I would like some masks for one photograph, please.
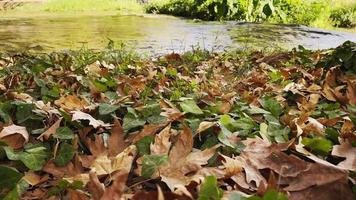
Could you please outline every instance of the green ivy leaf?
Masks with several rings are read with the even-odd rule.
[[[45,163],[48,156],[46,147],[41,146],[37,146],[39,147],[30,148],[25,150],[25,152],[21,152],[19,155],[19,159],[25,164],[25,166],[32,170],[37,171],[42,169],[42,167]]]
[[[2,192],[2,190],[7,189],[13,189],[23,176],[23,174],[12,168],[0,165],[0,195]]]
[[[144,155],[143,158],[142,170],[142,174],[141,175],[146,178],[150,178],[154,173],[159,166],[167,162],[168,160],[168,156],[166,155]]]
[[[142,156],[150,153],[150,144],[154,142],[154,137],[152,136],[146,136],[144,137],[136,143],[136,144],[139,154],[140,155]]]
[[[23,193],[26,191],[29,186],[29,184],[24,180],[20,180],[17,184],[3,199],[4,200],[15,200],[22,199],[20,198],[22,194]]]
[[[144,125],[146,122],[146,120],[141,119],[136,113],[134,109],[132,108],[128,108],[128,112],[125,116],[123,120],[123,129],[126,131],[128,131],[134,128],[140,127]]]
[[[257,123],[253,120],[251,118],[243,117],[245,118],[239,118],[241,119],[236,120],[236,122],[232,124],[238,129],[245,130],[251,130],[257,127]]]
[[[219,200],[222,198],[223,194],[223,190],[219,188],[217,184],[217,180],[215,176],[207,176],[201,186],[201,189],[198,198],[198,200]]]
[[[54,160],[55,164],[60,167],[66,166],[69,161],[71,161],[75,154],[75,150],[72,145],[71,145],[67,143],[62,143],[60,146],[58,153],[55,159]]]
[[[235,129],[233,123],[235,123],[235,120],[233,118],[232,119],[230,115],[222,115],[221,117],[220,115],[219,123],[226,128],[231,131],[235,131]]]
[[[147,118],[148,117],[158,115],[160,115],[161,111],[162,111],[160,106],[157,102],[156,104],[152,104],[146,105],[143,109],[141,113],[142,113],[143,117]]]
[[[283,111],[281,106],[278,101],[271,97],[266,97],[262,99],[261,98],[260,102],[262,106],[265,110],[270,111],[274,117],[278,118],[282,113]]]
[[[24,151],[17,152],[13,151],[10,147],[4,147],[4,149],[9,160],[20,160],[25,166],[31,170],[37,171],[42,169],[42,167],[45,163],[48,156],[47,151],[47,150],[44,146],[38,145],[33,145],[29,144],[31,145],[26,146]]]
[[[325,156],[327,156],[331,150],[333,146],[332,142],[331,141],[324,138],[303,138],[302,140],[302,144],[303,144],[309,149],[313,152],[320,155]]]
[[[189,113],[195,114],[199,115],[204,113],[203,112],[198,106],[194,100],[188,99],[184,101],[179,104],[184,112]]]
[[[121,107],[117,105],[112,105],[105,103],[103,103],[99,105],[99,114],[102,115],[106,115],[110,114],[114,112]]]
[[[56,132],[53,136],[56,138],[65,140],[69,139],[73,139],[74,135],[73,131],[68,127],[64,126],[66,127],[59,127],[56,131]]]

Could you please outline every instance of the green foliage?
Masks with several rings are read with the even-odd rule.
[[[22,161],[25,166],[30,169],[36,171],[41,170],[43,165],[44,165],[48,156],[47,148],[41,145],[36,145],[28,144],[30,145],[26,145],[24,151],[22,151],[16,152],[9,147],[4,147],[4,149],[9,160],[18,160]]]
[[[217,178],[214,176],[207,176],[201,186],[201,188],[199,193],[198,200],[219,200],[222,198],[223,194],[223,190],[218,187],[217,182]]]
[[[25,192],[28,189],[29,185],[26,181],[22,179],[23,180],[20,180],[12,190],[7,194],[6,195],[2,200],[17,200],[21,198],[21,194]]]
[[[278,101],[273,98],[269,97],[264,97],[260,102],[263,108],[268,111],[271,112],[272,115],[277,118],[281,115],[283,111],[281,106]]]
[[[302,140],[302,144],[303,144],[313,152],[322,156],[327,156],[331,150],[333,146],[332,142],[330,140],[323,138],[303,138]]]
[[[168,156],[166,155],[144,155],[143,158],[142,168],[142,172],[141,175],[146,178],[150,178],[155,172],[159,166],[167,162],[168,160]]]
[[[336,27],[350,27],[354,24],[356,23],[356,3],[355,5],[347,7],[343,7],[335,9],[332,11],[330,17]]]
[[[150,153],[150,144],[154,142],[154,137],[152,136],[145,136],[145,137],[138,141],[136,144],[139,154],[142,156]]]
[[[318,65],[323,66],[332,66],[341,65],[342,70],[349,71],[355,73],[356,73],[356,67],[355,69],[356,63],[356,42],[346,41],[345,43],[338,47],[328,53],[329,55],[328,57],[322,60],[318,63]]]
[[[55,138],[66,140],[71,139],[74,137],[74,134],[72,130],[68,127],[59,127],[56,131],[56,133],[54,135]]]
[[[58,152],[54,160],[55,164],[60,167],[64,167],[74,156],[76,151],[75,150],[72,145],[71,145],[67,143],[62,143],[59,148]]]
[[[74,190],[78,189],[82,189],[83,187],[83,183],[79,181],[76,180],[71,183],[65,180],[61,180],[57,185],[50,188],[48,192],[48,196],[58,195],[59,194],[67,189],[74,189]]]
[[[268,22],[288,23],[324,26],[333,22],[335,26],[346,27],[350,26],[355,23],[355,10],[356,4],[351,5],[344,5],[336,9],[333,8],[332,4],[340,5],[340,1],[324,0],[240,0],[163,0],[153,0],[145,7],[146,12],[168,14],[193,18],[197,18],[205,20],[233,20],[253,22],[270,21]]]
[[[3,190],[8,189],[12,189],[16,184],[22,177],[23,175],[19,172],[14,169],[5,166],[1,166],[0,164],[0,195],[2,194]]]
[[[114,112],[121,107],[117,105],[106,104],[108,103],[103,103],[99,105],[99,114],[102,115],[106,115],[110,114]]]
[[[129,12],[142,13],[142,6],[135,0],[74,0],[76,1],[70,0],[50,0],[39,4],[31,4],[18,7],[16,10],[20,11],[27,10],[25,11],[42,12],[70,12],[77,11],[75,12],[82,11],[118,11]]]
[[[183,111],[187,113],[197,114],[198,115],[203,114],[203,112],[198,106],[194,100],[188,99],[180,103],[180,105]]]

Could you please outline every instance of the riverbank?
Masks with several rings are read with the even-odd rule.
[[[146,199],[228,199],[266,196],[273,199],[317,199],[330,200],[339,199],[352,200],[355,196],[354,180],[356,141],[356,81],[355,77],[356,43],[347,42],[336,49],[317,51],[307,50],[301,47],[290,52],[257,52],[237,51],[218,54],[200,50],[191,51],[181,55],[174,53],[155,58],[143,59],[138,53],[122,48],[116,48],[112,42],[107,49],[96,51],[85,49],[78,51],[52,52],[47,54],[15,53],[0,53],[0,198],[11,199],[48,199],[52,198],[109,199],[115,198]],[[285,171],[281,166],[288,166]]]

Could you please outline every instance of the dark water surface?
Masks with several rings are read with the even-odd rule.
[[[20,18],[0,17],[0,51],[16,51],[29,49],[42,52],[67,49],[78,49],[84,46],[88,48],[99,49],[104,48],[108,42],[108,38],[116,42],[122,42],[129,43],[139,50],[145,52],[156,54],[166,53],[174,51],[179,52],[191,50],[192,46],[203,48],[210,50],[221,50],[231,48],[247,48],[252,47],[261,49],[264,48],[282,48],[289,49],[301,45],[311,49],[321,49],[334,47],[342,43],[347,40],[356,41],[356,34],[308,28],[303,26],[285,26],[265,24],[241,24],[233,22],[195,22],[172,17],[148,15],[146,16],[112,16],[108,15],[104,16],[99,15],[93,16],[62,16],[57,15],[53,16],[41,16],[29,18]]]

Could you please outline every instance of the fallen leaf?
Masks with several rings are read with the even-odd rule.
[[[64,109],[69,111],[74,110],[81,110],[88,106],[88,103],[84,100],[79,99],[77,96],[71,95],[67,95],[69,96],[63,96],[59,99],[55,101],[54,100],[54,104]]]
[[[46,138],[44,139],[48,140],[50,136],[55,134],[57,129],[60,127],[60,124],[63,118],[62,117],[60,118],[49,128],[45,131],[39,136],[38,135],[37,139],[42,140],[42,138]]]
[[[338,145],[334,145],[332,150],[331,155],[345,158],[347,159],[343,161],[338,164],[337,166],[344,169],[352,171],[356,171],[356,148],[351,145],[348,141],[343,141],[339,142],[342,144]]]
[[[210,128],[210,127],[214,127],[212,126],[216,125],[216,122],[214,122],[204,121],[200,123],[198,129],[196,131],[197,135],[198,134]]]
[[[26,129],[26,127],[20,126],[14,124],[9,126],[4,127],[0,133],[0,140],[2,140],[3,141],[14,149],[18,149],[23,147],[29,140],[29,135]]]
[[[168,154],[171,145],[170,138],[171,134],[170,129],[171,129],[171,125],[169,124],[168,126],[163,129],[160,133],[156,135],[154,143],[150,145],[151,154],[156,155]]]
[[[117,154],[122,152],[128,145],[128,144],[125,140],[124,135],[124,131],[120,123],[117,119],[114,119],[114,126],[112,127],[111,134],[108,140],[108,148],[109,156],[116,156]]]
[[[79,111],[72,111],[71,113],[73,114],[72,119],[72,121],[81,120],[87,120],[89,121],[89,125],[91,125],[95,128],[102,127],[109,127],[110,125],[111,124],[107,124],[100,120],[97,120],[94,118],[89,114]]]
[[[114,172],[118,171],[126,173],[130,173],[131,167],[133,161],[136,156],[137,152],[136,146],[132,145],[128,147],[124,150],[124,151],[114,157],[110,159],[107,155],[102,155],[97,157],[94,161],[90,168],[91,172],[95,172],[98,176],[103,175],[111,174]]]

